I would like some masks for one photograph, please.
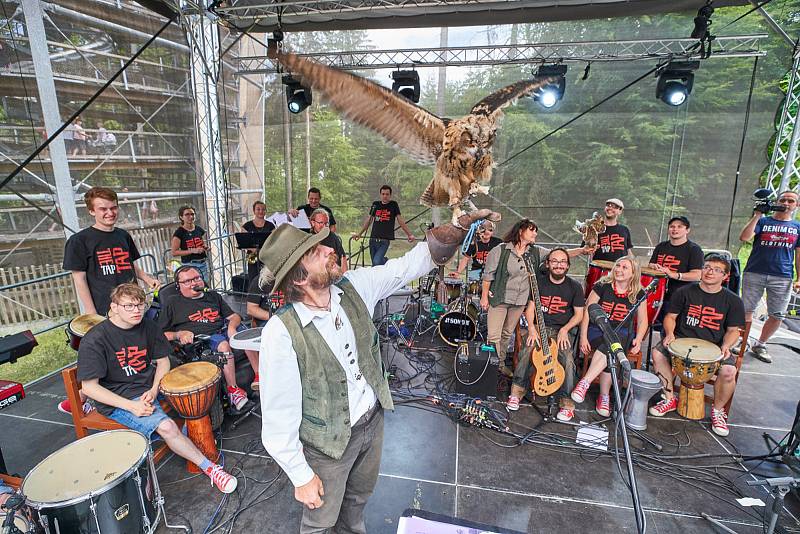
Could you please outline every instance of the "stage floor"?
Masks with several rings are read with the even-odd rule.
[[[409,507],[527,532],[636,532],[631,499],[612,457],[561,447],[528,444],[512,447],[514,440],[485,429],[459,426],[428,405],[400,405],[394,413],[387,412],[381,473],[376,490],[366,509],[368,533],[395,533],[400,514]],[[780,465],[750,461],[742,464],[733,460],[730,454],[759,455],[770,451],[761,435],[768,433],[780,440],[790,428],[798,401],[800,358],[794,349],[774,344],[769,347],[775,361],[771,365],[746,357],[733,405],[728,439],[711,434],[707,421],[691,422],[672,414],[662,419],[649,418],[646,435],[664,446],[663,455],[719,454],[724,456],[692,460],[666,459],[633,437],[634,450],[653,454],[663,472],[637,469],[639,492],[647,514],[648,532],[668,533],[721,532],[699,516],[703,511],[741,534],[762,532],[760,517],[764,507],[741,507],[727,488],[738,488],[743,494],[767,500],[765,490],[744,485],[752,476],[744,466],[763,476],[786,476],[790,470]],[[203,533],[217,510],[228,521],[239,506],[248,507],[237,516],[233,532],[296,533],[301,511],[288,480],[266,454],[260,442],[260,421],[252,416],[231,431],[227,420],[222,445],[226,465],[239,475],[239,489],[221,508],[222,495],[211,487],[206,476],[189,478],[184,462],[174,456],[158,465],[170,522],[190,522],[195,533]],[[75,439],[70,418],[54,408],[65,392],[59,374],[28,387],[26,400],[0,411],[1,443],[9,470],[23,475],[50,453]],[[547,422],[540,437],[566,445],[575,443],[575,427]],[[795,495],[789,494],[780,524],[788,532],[800,532],[800,506]],[[540,420],[536,412],[525,404],[511,420],[513,429],[523,433]],[[577,412],[577,419],[586,422],[600,419],[593,411],[593,394]],[[437,354],[441,372],[452,371],[452,353]],[[405,353],[387,355],[398,367],[409,369]],[[669,462],[699,466],[694,468],[670,466]],[[679,481],[676,477],[692,473],[696,477]],[[710,466],[719,464],[715,476]]]

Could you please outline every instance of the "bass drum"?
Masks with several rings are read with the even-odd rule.
[[[149,448],[148,440],[141,434],[130,429],[106,431],[88,436],[72,443],[53,453],[31,470],[25,478],[20,489],[26,496],[28,505],[33,509],[34,519],[45,533],[106,534],[140,534],[148,531],[155,516],[154,509],[147,495],[152,493],[147,459]]]
[[[477,321],[480,309],[470,300],[465,309],[460,301],[454,301],[448,308],[449,311],[439,319],[438,327],[440,336],[448,345],[457,346],[461,343],[474,340],[477,334]]]

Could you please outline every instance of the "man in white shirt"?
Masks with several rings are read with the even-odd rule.
[[[270,235],[258,256],[264,265],[259,280],[261,287],[272,285],[273,291],[282,290],[289,305],[280,309],[262,330],[259,372],[261,378],[262,440],[267,451],[286,473],[295,487],[295,498],[305,505],[300,534],[327,532],[365,533],[364,507],[377,481],[383,438],[383,408],[394,409],[382,363],[377,333],[371,319],[376,304],[412,280],[447,262],[454,254],[465,235],[464,231],[450,224],[427,231],[427,243],[419,244],[407,254],[380,266],[349,271],[343,277],[330,248],[320,243],[328,234],[327,228],[316,234],[309,234],[285,224]],[[459,223],[466,228],[477,219],[485,217],[500,218],[488,210],[480,210],[461,217]]]

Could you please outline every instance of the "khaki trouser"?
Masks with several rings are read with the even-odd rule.
[[[509,342],[524,310],[525,305],[518,305],[500,304],[496,306],[490,306],[487,316],[487,342],[495,344],[495,348],[499,359],[500,365],[504,367]]]

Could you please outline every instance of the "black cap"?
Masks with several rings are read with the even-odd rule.
[[[684,216],[673,216],[668,222],[668,227],[672,222],[677,221],[679,221],[684,224],[687,228],[690,228],[691,226],[690,222],[688,218]]]

